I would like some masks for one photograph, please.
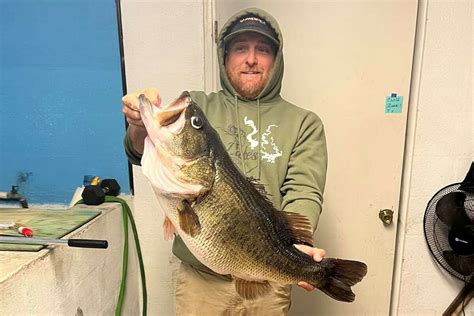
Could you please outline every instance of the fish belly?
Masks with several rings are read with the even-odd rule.
[[[199,261],[218,274],[229,274],[228,270],[223,269],[221,262],[221,260],[217,260],[216,256],[212,254],[219,250],[213,246],[212,235],[206,225],[202,225],[200,234],[194,238],[190,236],[182,230],[179,224],[179,220],[177,206],[181,201],[181,199],[173,198],[167,198],[157,193],[157,200],[165,214],[172,223],[178,233],[188,248]]]

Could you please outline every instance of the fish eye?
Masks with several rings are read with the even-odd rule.
[[[200,117],[196,116],[192,116],[190,121],[193,128],[198,129],[202,128],[203,124],[203,120]]]

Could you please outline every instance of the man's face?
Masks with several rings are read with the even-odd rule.
[[[257,97],[263,89],[268,81],[270,72],[273,66],[275,53],[270,41],[265,36],[252,32],[247,32],[236,36],[227,46],[227,51],[225,61],[225,67],[227,75],[234,89],[242,96],[248,99],[252,99]]]

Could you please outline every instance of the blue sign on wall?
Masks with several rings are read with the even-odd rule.
[[[115,0],[0,0],[0,191],[9,191],[12,185],[18,185],[20,193],[26,196],[29,203],[46,204],[68,204],[76,188],[82,184],[84,174],[92,174],[103,178],[116,178],[124,191],[128,191],[128,167],[122,143],[125,128],[123,115],[121,111],[122,83]]]

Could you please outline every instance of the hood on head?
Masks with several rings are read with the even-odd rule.
[[[260,28],[256,28],[256,32],[260,33],[269,37],[276,37],[275,40],[279,43],[276,50],[275,59],[267,84],[259,95],[254,99],[260,99],[260,101],[269,101],[280,94],[284,68],[282,49],[283,45],[283,40],[280,29],[276,20],[270,14],[263,10],[256,8],[248,8],[240,11],[233,15],[222,28],[219,34],[217,50],[220,73],[220,79],[221,85],[224,91],[232,96],[236,95],[243,100],[247,100],[239,95],[238,94],[231,84],[225,69],[225,43],[224,39],[228,39],[229,33],[236,33],[235,27],[235,22],[249,15],[252,15],[262,19],[267,22],[272,31],[268,31]]]

